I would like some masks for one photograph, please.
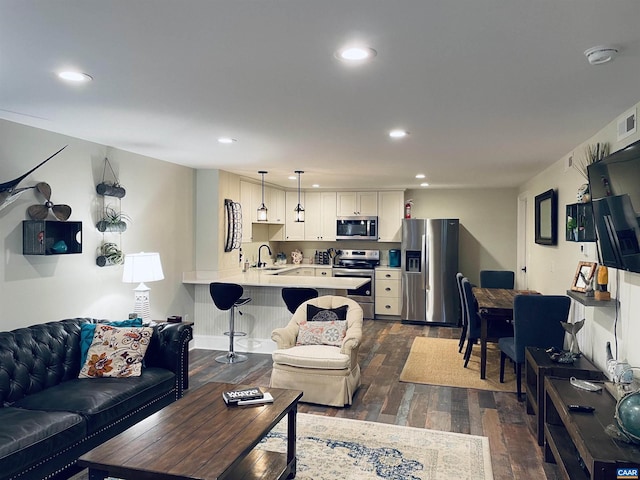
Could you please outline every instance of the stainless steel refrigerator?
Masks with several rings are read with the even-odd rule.
[[[420,323],[428,323],[457,326],[459,322],[459,298],[455,277],[458,270],[459,219],[404,219],[402,229],[401,267],[402,271],[402,303],[401,318],[403,322]]]

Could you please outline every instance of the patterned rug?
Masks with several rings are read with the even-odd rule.
[[[300,413],[297,417],[297,480],[374,480],[379,479],[402,480],[449,480],[454,479],[477,480],[493,480],[488,439],[484,437],[401,426]],[[286,416],[256,448],[286,453]],[[85,471],[75,476],[72,480],[86,480],[87,476]]]

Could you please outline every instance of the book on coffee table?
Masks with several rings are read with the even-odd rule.
[[[265,392],[263,397],[249,400],[243,400],[239,401],[234,405],[240,405],[238,406],[247,405],[253,405],[269,403],[273,403],[274,400],[272,396],[269,392]]]
[[[224,400],[228,404],[238,404],[242,401],[247,401],[261,399],[264,397],[264,393],[262,391],[259,387],[252,387],[244,389],[227,391],[224,391],[222,395]]]

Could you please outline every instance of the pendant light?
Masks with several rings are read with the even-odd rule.
[[[268,173],[267,171],[259,171],[258,173],[262,175],[262,180],[261,184],[262,188],[262,201],[260,205],[257,210],[257,221],[262,222],[267,222],[267,214],[268,210],[264,202],[264,175]]]
[[[300,175],[305,172],[303,171],[295,171],[295,172],[298,176],[298,203],[294,210],[295,214],[295,222],[304,222],[305,220],[304,216],[305,214],[304,209],[301,204],[300,201],[301,190],[300,187]]]

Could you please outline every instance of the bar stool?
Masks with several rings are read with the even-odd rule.
[[[286,287],[282,289],[282,297],[289,311],[293,314],[301,304],[310,299],[318,297],[318,292],[315,288],[295,287]]]
[[[247,360],[247,356],[235,353],[234,348],[234,337],[239,336],[245,336],[247,333],[235,331],[235,311],[241,306],[250,302],[252,298],[241,298],[243,294],[243,288],[241,285],[229,283],[214,282],[210,284],[210,294],[214,303],[218,309],[225,311],[230,309],[229,331],[224,334],[229,336],[229,351],[225,354],[215,358],[216,362],[228,364],[242,362]],[[243,314],[238,309],[239,315]]]

